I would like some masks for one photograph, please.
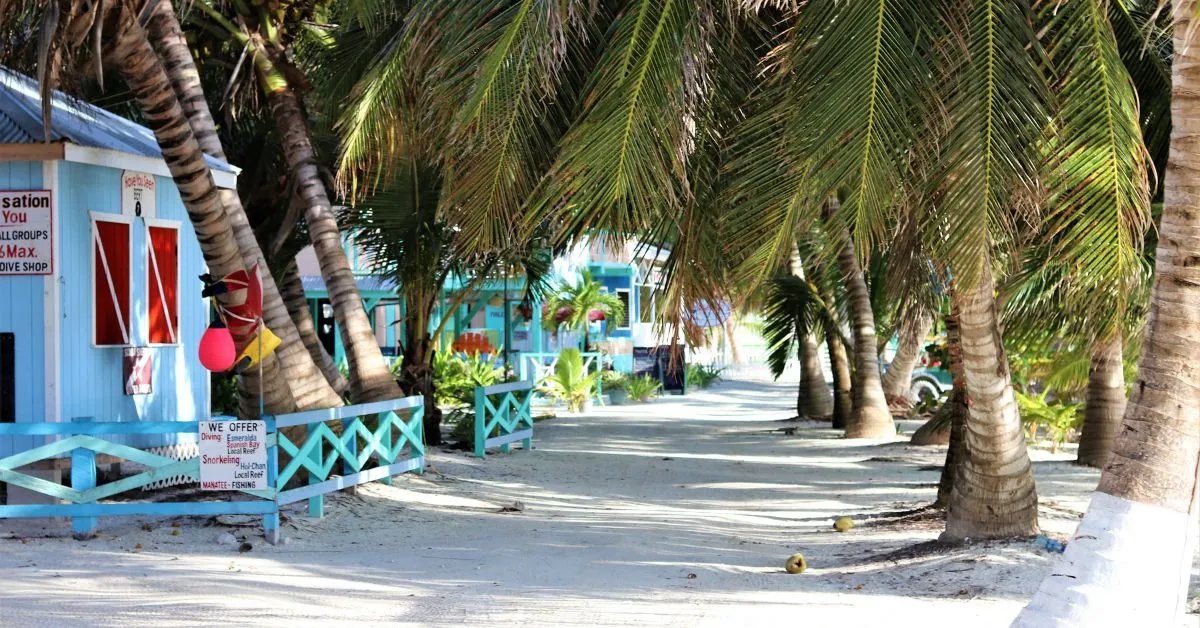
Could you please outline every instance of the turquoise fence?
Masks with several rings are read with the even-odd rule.
[[[511,442],[521,441],[525,451],[532,448],[533,420],[530,406],[533,395],[533,384],[527,381],[519,382],[475,388],[474,452],[477,457],[484,458],[486,449],[499,446],[503,452],[507,453]],[[489,436],[497,431],[497,436]]]
[[[324,494],[410,471],[420,472],[424,468],[423,397],[415,396],[388,401],[265,417],[268,490],[242,492],[246,498],[234,499],[227,493],[213,494],[220,499],[198,502],[102,502],[167,478],[184,476],[198,482],[200,473],[199,455],[180,461],[109,440],[103,436],[142,434],[172,434],[199,435],[199,423],[166,421],[104,422],[86,416],[67,423],[22,423],[0,424],[0,439],[21,436],[47,436],[62,439],[0,459],[0,481],[70,503],[0,506],[0,518],[71,517],[73,535],[80,540],[94,536],[98,517],[211,515],[230,514],[262,515],[265,536],[272,544],[279,540],[279,506],[308,498],[310,516],[322,516]],[[97,485],[96,454],[103,454],[149,467],[148,471]],[[17,469],[65,456],[70,458],[70,487],[22,472]],[[300,444],[294,443],[280,430],[303,425],[307,433]],[[288,484],[302,469],[307,472],[304,486],[288,489]],[[280,449],[292,459],[280,470],[278,462]],[[341,435],[330,428],[330,421],[340,422]]]

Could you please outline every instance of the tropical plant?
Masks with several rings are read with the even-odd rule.
[[[714,365],[706,365],[694,363],[687,365],[687,371],[686,375],[688,386],[694,386],[705,390],[721,380],[720,374],[725,368]]]
[[[608,392],[619,391],[626,391],[630,380],[629,376],[623,372],[612,370],[602,370],[600,380],[603,390]]]
[[[573,347],[560,352],[553,372],[544,378],[539,384],[538,390],[543,394],[565,404],[569,412],[580,412],[596,393],[596,384],[602,371],[587,372],[581,352]]]
[[[661,382],[657,379],[648,375],[642,375],[631,379],[626,387],[630,398],[639,401],[644,402],[656,395],[661,387]]]
[[[591,322],[610,320],[610,325],[617,325],[626,315],[624,304],[617,295],[606,291],[601,283],[594,280],[591,273],[585,269],[573,284],[565,282],[551,292],[544,305],[547,314],[543,319],[543,325],[549,331],[554,331],[562,327],[583,332],[585,351],[589,350],[589,340],[588,327]]]
[[[1058,448],[1082,423],[1082,417],[1080,413],[1081,403],[1065,403],[1061,401],[1047,399],[1048,391],[1035,394],[1028,394],[1016,391],[1016,398],[1021,410],[1023,423],[1026,427],[1028,440],[1036,443],[1040,428],[1044,428],[1052,444],[1052,453],[1057,453]]]

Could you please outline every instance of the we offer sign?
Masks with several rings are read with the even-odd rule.
[[[200,481],[202,490],[268,490],[265,422],[259,421],[206,421],[199,424]]]

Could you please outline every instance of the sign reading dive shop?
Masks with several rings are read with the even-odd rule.
[[[122,192],[121,214],[128,216],[154,218],[156,214],[155,191],[155,176],[139,172],[126,170],[122,174],[121,182]]]
[[[43,275],[53,273],[52,246],[52,221],[51,192],[47,190],[21,190],[17,191],[0,191],[0,275]]]
[[[199,424],[200,483],[202,490],[268,490],[265,422],[259,421],[206,421]]]

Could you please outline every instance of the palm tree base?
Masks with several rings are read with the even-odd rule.
[[[1176,626],[1185,612],[1188,584],[1198,525],[1187,513],[1095,492],[1085,516],[1072,539],[1030,602],[1012,624],[1014,628],[1054,628],[1127,625]]]

